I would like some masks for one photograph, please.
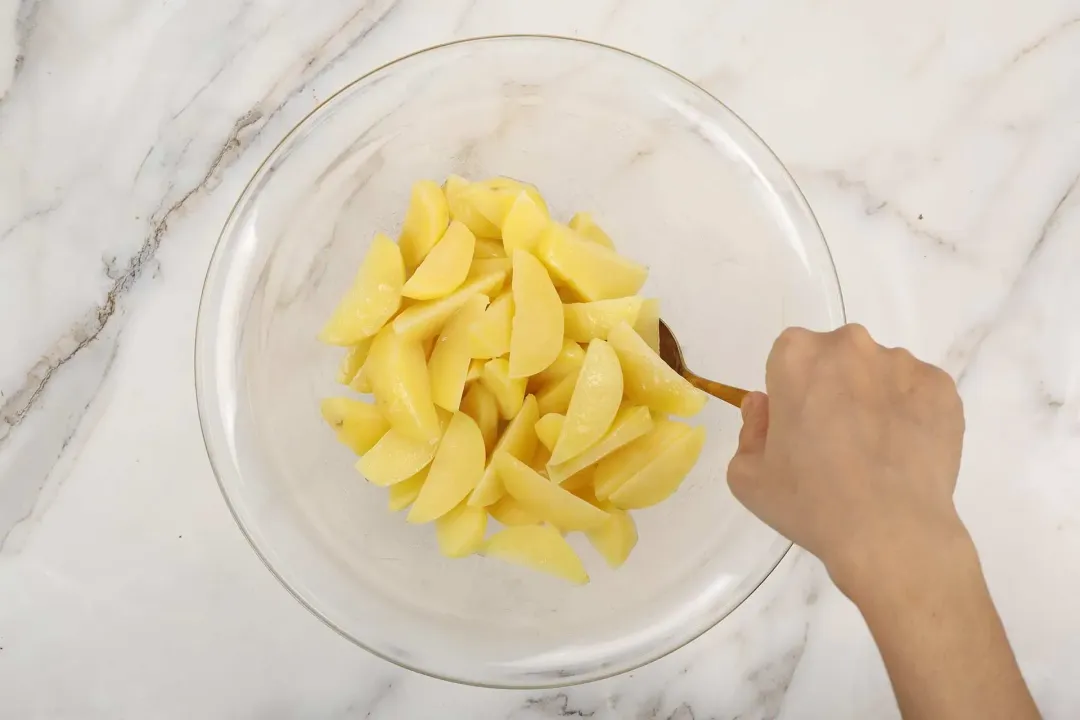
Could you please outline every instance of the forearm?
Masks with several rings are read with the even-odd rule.
[[[882,654],[904,719],[909,720],[996,720],[1026,720],[1040,717],[1020,673],[1000,620],[990,598],[974,547],[964,531],[953,540],[921,553],[915,550],[894,561],[884,563],[874,582],[854,589],[850,594],[864,616]]]

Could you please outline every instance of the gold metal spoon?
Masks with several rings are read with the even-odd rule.
[[[692,372],[686,367],[681,348],[673,333],[663,320],[659,320],[659,349],[661,358],[674,370],[697,388],[738,408],[748,393],[746,390],[724,384],[703,378]]]

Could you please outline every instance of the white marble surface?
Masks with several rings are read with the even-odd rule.
[[[958,376],[970,424],[958,497],[1026,677],[1048,718],[1080,717],[1080,282],[1080,1],[987,3],[976,0],[729,0],[655,1],[359,0],[0,0],[0,643],[0,718],[640,718],[885,718],[897,715],[884,670],[858,614],[830,585],[813,558],[795,554],[733,617],[692,645],[632,675],[558,692],[489,691],[446,684],[398,669],[364,653],[324,627],[283,591],[248,548],[222,501],[203,451],[192,389],[192,343],[198,292],[218,231],[247,178],[283,134],[317,102],[358,74],[403,53],[453,38],[507,32],[555,33],[601,40],[644,54],[689,76],[722,98],[763,135],[801,183],[832,244],[851,314],[890,344],[904,344]]]

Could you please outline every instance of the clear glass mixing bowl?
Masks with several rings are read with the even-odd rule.
[[[199,411],[209,456],[228,504],[259,556],[301,602],[339,633],[389,661],[441,678],[485,686],[542,687],[588,681],[632,669],[680,647],[724,618],[758,586],[791,545],[740,507],[726,488],[725,471],[741,425],[737,411],[716,400],[695,420],[708,428],[703,457],[675,497],[636,516],[641,541],[622,569],[610,571],[579,533],[571,536],[593,580],[583,588],[482,557],[450,560],[438,554],[432,526],[410,526],[386,508],[386,490],[368,485],[319,415],[319,398],[348,392],[333,381],[341,352],[316,342],[316,333],[352,279],[375,230],[397,235],[412,181],[455,173],[475,179],[502,174],[537,184],[558,218],[588,209],[608,231],[622,253],[650,266],[645,295],[657,297],[694,370],[724,382],[761,388],[766,354],[779,331],[790,324],[829,330],[844,322],[838,281],[821,231],[795,183],[760,138],[718,100],[682,77],[647,60],[601,45],[549,37],[496,37],[452,43],[402,58],[355,81],[317,108],[282,141],[252,178],[226,223],[205,281],[197,328],[196,377]]]

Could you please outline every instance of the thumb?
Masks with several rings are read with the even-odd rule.
[[[743,425],[740,433],[738,448],[728,467],[727,479],[734,496],[745,504],[748,495],[752,494],[758,483],[758,478],[762,464],[769,419],[769,407],[768,396],[759,392],[751,392],[744,399],[741,406]]]

